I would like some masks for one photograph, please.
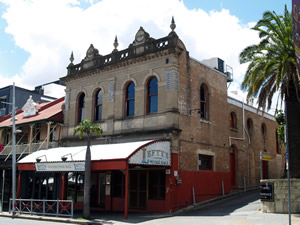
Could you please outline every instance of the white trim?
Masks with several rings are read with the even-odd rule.
[[[257,109],[249,105],[245,104],[244,105],[244,109],[248,111],[264,117],[271,120],[275,121],[275,117],[270,114],[265,112],[264,114],[261,110],[257,111]],[[227,97],[227,101],[228,103],[236,106],[240,108],[242,108],[243,103],[240,101],[230,97]]]

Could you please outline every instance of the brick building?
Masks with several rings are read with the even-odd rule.
[[[73,64],[73,53],[71,57],[67,75],[61,79],[66,86],[66,100],[64,110],[63,143],[66,148],[57,151],[57,158],[53,159],[53,163],[59,161],[61,156],[71,154],[72,158],[67,159],[68,163],[85,160],[76,156],[79,146],[84,146],[85,142],[73,136],[73,130],[84,117],[100,123],[104,131],[102,137],[94,137],[92,141],[92,192],[95,197],[92,203],[92,207],[104,210],[139,210],[168,212],[177,210],[188,205],[230,192],[233,188],[258,187],[260,177],[279,178],[283,172],[283,159],[280,149],[276,144],[276,129],[277,125],[272,116],[258,112],[252,107],[227,96],[227,82],[231,80],[231,74],[224,70],[221,60],[218,60],[219,65],[213,68],[190,57],[187,49],[174,30],[176,26],[172,19],[171,32],[165,37],[155,40],[141,27],[136,34],[135,39],[127,49],[119,51],[117,39],[115,40],[113,53],[103,56],[92,44],[88,49],[85,58],[78,64]],[[57,170],[61,177],[61,184],[56,186],[62,188],[60,198],[74,199],[75,207],[82,207],[82,198],[75,197],[82,186],[79,177],[82,172]],[[39,165],[33,160],[46,153],[36,152],[34,156],[20,161],[19,168],[25,174],[27,170],[37,170]],[[260,161],[260,152],[270,157],[270,161]],[[148,157],[155,157],[148,162],[143,161]],[[40,163],[51,163],[42,159]],[[71,179],[76,175],[76,181]],[[75,182],[76,190],[72,188]]]

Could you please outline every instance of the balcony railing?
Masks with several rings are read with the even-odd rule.
[[[27,154],[43,149],[46,149],[46,142],[41,142],[43,143],[31,143],[31,150],[30,148],[30,144],[24,144],[16,145],[16,155]],[[7,156],[12,154],[12,145],[6,145],[2,151],[1,150],[0,155],[4,155]],[[48,148],[53,148],[58,147],[58,142],[56,141],[54,142],[49,142],[49,144]]]

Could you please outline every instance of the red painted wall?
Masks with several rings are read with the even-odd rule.
[[[187,206],[193,204],[193,194],[192,190],[194,185],[195,197],[196,203],[220,196],[222,195],[222,179],[224,183],[224,190],[225,194],[230,193],[230,172],[199,171],[180,171],[179,174],[182,180],[182,184],[178,184],[173,186],[173,202],[172,211],[176,211],[179,209]]]

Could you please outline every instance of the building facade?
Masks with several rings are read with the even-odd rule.
[[[66,100],[64,108],[64,120],[62,142],[65,147],[84,146],[86,142],[73,135],[74,129],[84,117],[101,124],[104,131],[102,137],[93,137],[92,144],[96,146],[109,145],[118,150],[120,155],[127,144],[132,144],[131,151],[124,156],[105,158],[105,151],[95,150],[92,154],[92,184],[91,192],[95,197],[91,205],[99,210],[126,211],[172,212],[189,205],[228,193],[233,189],[240,188],[258,187],[260,178],[276,178],[282,176],[284,163],[282,153],[276,143],[276,131],[277,125],[272,116],[258,112],[254,108],[227,96],[227,83],[232,77],[225,71],[210,67],[190,57],[187,49],[174,30],[176,26],[173,20],[170,33],[165,37],[155,40],[141,27],[136,34],[135,39],[127,49],[119,51],[116,38],[113,53],[103,56],[92,44],[88,49],[85,58],[78,64],[73,64],[73,53],[71,57],[67,75],[61,79],[66,86]],[[82,187],[83,174],[77,171],[54,171],[62,183],[56,187],[63,188],[61,197],[73,199],[76,207],[82,207],[82,198],[73,193]],[[20,161],[19,166],[24,172],[37,171],[39,164],[32,158]],[[140,154],[139,162],[132,163],[133,154]],[[269,156],[270,162],[260,160],[260,155]],[[142,160],[149,156],[156,158],[146,163]],[[161,143],[169,143],[167,148],[157,144],[153,147],[153,143]],[[56,162],[42,159],[40,163],[50,164]],[[66,161],[83,161],[84,157],[74,160],[73,156]],[[166,155],[170,157],[169,163],[165,163]],[[71,153],[68,149],[59,156]],[[138,148],[135,144],[140,142],[144,142]],[[101,155],[93,159],[93,154]],[[34,155],[35,159],[41,155]]]
[[[55,147],[58,147],[61,138],[62,132],[63,117],[62,106],[64,102],[64,97],[50,102],[38,104],[39,103],[33,101],[32,96],[30,96],[22,108],[17,111],[15,116],[16,120],[15,124],[17,132],[16,133],[16,142],[15,149],[17,161],[30,154],[41,149],[47,149]],[[3,197],[5,209],[8,206],[8,201],[11,195],[12,175],[12,151],[13,147],[12,140],[12,115],[7,115],[0,118],[0,173],[2,174],[2,178],[0,181],[1,185],[4,189]]]

